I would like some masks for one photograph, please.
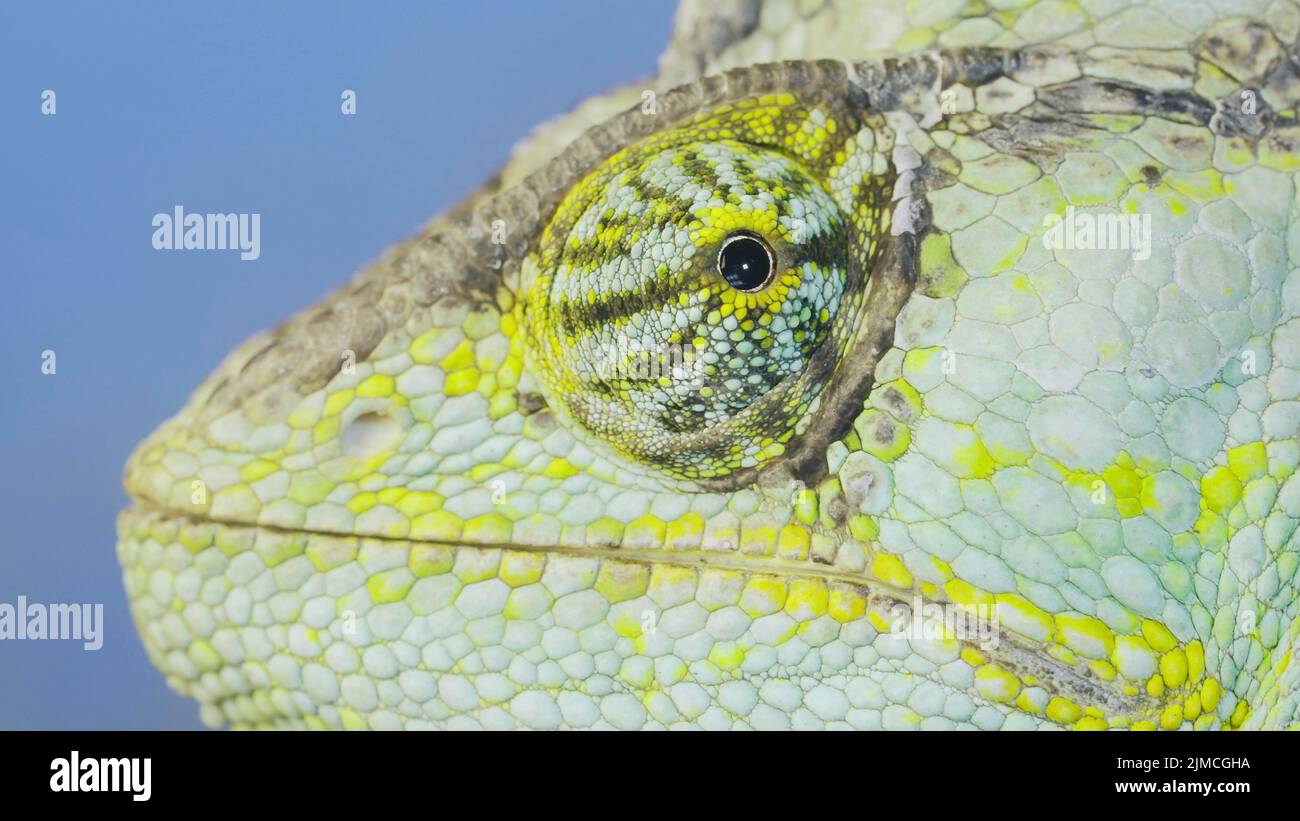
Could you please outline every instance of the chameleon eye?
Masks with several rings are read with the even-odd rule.
[[[718,256],[718,271],[734,289],[746,292],[760,291],[772,281],[777,266],[772,249],[759,235],[749,232],[737,232],[727,237],[720,249]]]
[[[616,151],[566,191],[520,271],[520,320],[532,372],[549,404],[628,458],[679,479],[738,483],[778,456],[806,422],[858,330],[869,271],[887,237],[891,182],[868,128],[859,121],[861,110],[798,104],[791,95],[772,95],[707,110]]]

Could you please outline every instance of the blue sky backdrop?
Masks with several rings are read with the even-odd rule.
[[[0,728],[197,728],[197,706],[171,692],[149,663],[131,625],[114,550],[114,516],[127,502],[121,487],[121,466],[136,443],[183,404],[190,392],[232,346],[337,288],[358,268],[484,181],[530,128],[590,95],[651,74],[671,30],[672,2],[523,2],[81,3],[29,0],[0,6],[0,175],[4,251],[0,258],[0,522],[0,601],[102,602],[106,621],[103,649],[86,653],[77,642],[0,641]],[[241,263],[237,252],[154,251],[152,217],[179,204],[194,212],[260,212],[261,258]],[[357,116],[340,114],[341,90],[357,91]],[[41,375],[41,351],[57,354],[57,375]],[[41,93],[56,91],[57,114],[41,115]]]

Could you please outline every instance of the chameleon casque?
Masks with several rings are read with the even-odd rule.
[[[1300,223],[1297,200],[1300,7],[1289,0],[886,2],[685,2],[656,81],[590,100],[527,139],[493,181],[319,305],[241,346],[129,460],[118,550],[134,618],[152,661],[213,726],[348,728],[1282,728],[1300,725],[1296,522],[1300,521]]]

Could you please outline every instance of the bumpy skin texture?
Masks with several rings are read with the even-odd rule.
[[[125,479],[135,504],[119,517],[119,553],[134,616],[152,660],[213,726],[426,727],[1282,728],[1300,724],[1296,523],[1300,520],[1300,222],[1296,220],[1300,10],[1292,3],[1000,2],[986,14],[955,3],[855,5],[813,2],[687,6],[664,62],[662,86],[688,82],[579,135],[596,103],[544,130],[544,145],[570,144],[546,165],[528,145],[489,189],[387,256],[331,300],[241,347],[129,461]],[[718,394],[690,394],[703,409],[671,421],[675,385],[594,377],[587,358],[633,340],[676,342],[728,343],[701,378],[706,388],[763,368],[763,389],[739,393],[764,413],[708,416]],[[738,227],[772,234],[786,288],[749,304],[708,267],[721,236]],[[1046,216],[1150,217],[1150,251],[1048,247]],[[994,644],[922,620],[932,605],[993,609],[1001,632]],[[797,315],[818,344],[775,341]]]

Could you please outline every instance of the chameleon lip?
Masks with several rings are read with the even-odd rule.
[[[319,538],[431,545],[449,548],[531,552],[582,558],[616,559],[632,563],[732,570],[750,574],[821,580],[829,584],[849,585],[864,592],[870,608],[873,604],[888,610],[901,607],[911,613],[917,604],[923,607],[952,605],[937,599],[928,599],[917,591],[890,588],[878,582],[829,568],[819,570],[810,562],[801,564],[779,559],[754,561],[743,555],[702,550],[680,550],[645,548],[596,548],[508,543],[464,543],[415,538],[287,528],[196,516],[131,498],[134,505],[119,512],[119,518],[134,514],[153,515],[162,519]],[[961,645],[979,649],[996,662],[1023,676],[1030,676],[1052,696],[1062,696],[1080,704],[1103,707],[1110,714],[1156,713],[1163,705],[1158,699],[1125,694],[1086,671],[1085,662],[1072,666],[1049,655],[1042,646],[1009,630],[997,627],[998,643],[994,649],[980,648],[980,638],[955,638]]]

